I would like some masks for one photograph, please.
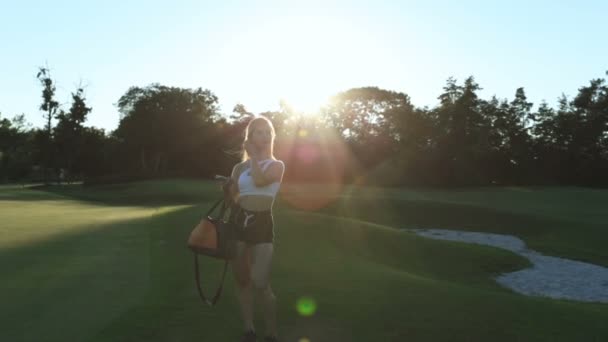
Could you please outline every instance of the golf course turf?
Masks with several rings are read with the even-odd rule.
[[[521,296],[497,285],[492,277],[529,266],[527,259],[497,248],[427,239],[406,231],[402,228],[441,228],[513,234],[521,238],[532,248],[546,254],[608,266],[608,191],[578,188],[492,188],[443,190],[360,187],[347,187],[316,211],[298,205],[314,199],[315,193],[287,201],[281,195],[275,204],[275,253],[271,284],[278,298],[279,335],[286,341],[425,341],[608,341],[608,305]],[[192,254],[185,246],[188,235],[203,213],[221,193],[216,182],[186,180],[165,180],[112,185],[28,187],[6,185],[0,187],[0,277],[0,341],[237,341],[242,327],[230,272],[218,307],[204,307],[197,295],[193,277]],[[199,257],[205,291],[215,290],[223,263],[213,259]],[[263,335],[264,325],[258,308],[256,328]],[[305,299],[307,310],[297,310]]]

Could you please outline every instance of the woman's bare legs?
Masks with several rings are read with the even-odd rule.
[[[266,336],[277,336],[276,311],[276,298],[272,290],[270,283],[270,277],[274,247],[272,243],[261,243],[252,246],[252,255],[251,278],[256,297],[262,301],[266,328]]]
[[[237,295],[241,310],[245,331],[254,331],[253,314],[254,295],[262,302],[265,322],[266,326],[266,335],[271,336],[277,336],[276,311],[276,298],[270,285],[270,275],[274,248],[272,243],[263,243],[254,245],[250,247],[245,245],[243,241],[237,241],[237,254],[235,258],[231,263],[233,272],[236,282]]]
[[[244,331],[254,331],[253,316],[253,288],[251,278],[251,273],[250,248],[247,247],[245,243],[241,241],[237,241],[237,246],[236,257],[231,263],[236,285],[236,292],[240,307],[244,326]]]

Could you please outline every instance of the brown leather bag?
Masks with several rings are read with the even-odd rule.
[[[219,199],[211,208],[195,227],[192,231],[188,239],[187,244],[188,248],[192,250],[194,254],[194,264],[195,278],[199,295],[206,304],[213,306],[217,303],[221,294],[226,273],[229,261],[233,259],[236,253],[236,226],[231,219],[224,220],[224,216],[228,207],[224,199]],[[213,298],[210,300],[205,296],[201,288],[198,261],[198,254],[224,260],[225,262],[221,282]],[[219,216],[215,217],[212,216],[213,211],[217,208],[220,203],[222,204]]]
[[[220,199],[214,204],[208,212],[193,229],[188,240],[188,247],[195,253],[213,257],[219,259],[230,260],[234,258],[236,248],[236,225],[230,220],[224,220],[225,211],[229,208],[225,203],[224,199]],[[221,202],[222,208],[218,217],[212,217],[211,215],[214,210]]]

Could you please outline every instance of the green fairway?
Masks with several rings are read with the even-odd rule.
[[[349,186],[329,205],[313,212],[302,210],[280,197],[275,207],[276,241],[272,281],[278,300],[279,332],[284,341],[412,341],[608,341],[608,305],[521,296],[497,285],[491,277],[528,266],[528,260],[511,253],[490,247],[426,239],[400,229],[405,228],[443,228],[516,234],[542,253],[608,265],[608,210],[608,191],[573,188],[511,188],[446,190],[361,188]],[[0,273],[0,341],[237,341],[242,329],[230,272],[224,292],[217,308],[208,308],[200,302],[194,284],[191,252],[184,246],[189,233],[209,204],[220,194],[216,183],[197,181],[169,180],[92,187],[56,186],[45,188],[0,187]],[[204,288],[209,292],[218,282],[222,264],[218,261],[200,257]],[[259,315],[255,326],[263,333],[263,323]],[[304,310],[296,305],[303,299],[309,299]]]

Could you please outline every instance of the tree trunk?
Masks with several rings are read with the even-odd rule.
[[[156,156],[154,166],[154,173],[155,175],[159,175],[159,172],[161,164],[163,158],[162,157],[162,153],[158,153]]]
[[[142,149],[140,153],[140,157],[141,169],[143,173],[145,173],[147,168],[146,163],[145,153],[145,149]]]

